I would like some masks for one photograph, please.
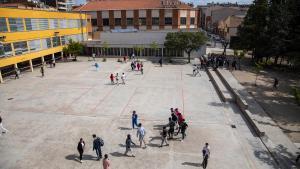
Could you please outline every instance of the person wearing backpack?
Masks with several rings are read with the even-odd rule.
[[[169,139],[173,139],[173,137],[175,129],[174,130],[175,126],[175,123],[172,119],[170,116],[168,126],[169,126],[168,135],[169,135]]]
[[[96,134],[93,134],[94,141],[93,142],[93,151],[96,150],[97,160],[100,160],[102,158],[102,154],[101,147],[104,146],[104,142],[101,138],[96,136]]]

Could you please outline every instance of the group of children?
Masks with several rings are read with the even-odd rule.
[[[132,61],[131,63],[131,67],[132,71],[136,70],[141,72],[142,75],[143,73],[143,62],[136,61]]]
[[[125,84],[125,79],[126,77],[124,71],[121,76],[119,77],[119,75],[117,72],[115,75],[111,74],[110,77],[111,83],[112,85],[115,84],[119,85],[119,78],[120,78],[121,78],[122,82],[122,84],[126,85]]]

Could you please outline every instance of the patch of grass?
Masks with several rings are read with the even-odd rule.
[[[300,88],[298,87],[293,87],[292,90],[293,94],[298,105],[300,106]]]

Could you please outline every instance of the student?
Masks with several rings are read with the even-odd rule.
[[[299,154],[296,159],[295,162],[297,163],[298,162],[300,158],[300,154]]]
[[[175,125],[176,129],[178,129],[178,118],[175,113],[174,110],[171,114],[172,121],[176,124]]]
[[[15,71],[15,79],[19,79],[19,73],[20,75],[19,71],[20,72],[18,68],[16,68]]]
[[[145,147],[144,148],[148,147],[146,145],[146,143],[144,138],[146,133],[146,132],[144,128],[140,122],[138,125],[137,135],[138,139],[139,137],[140,147],[142,147],[142,143],[144,143]]]
[[[99,65],[100,64],[96,63],[95,64],[96,71],[100,70],[99,69]]]
[[[95,61],[96,54],[94,52],[92,55],[93,61]]]
[[[167,131],[165,125],[163,128],[162,134],[161,132],[162,140],[160,147],[162,147],[164,142],[165,142],[167,147],[169,144],[167,142]]]
[[[114,84],[114,77],[112,73],[110,76],[111,84]]]
[[[103,169],[110,169],[110,160],[108,159],[108,155],[106,154],[104,155],[103,164]]]
[[[275,76],[274,80],[273,89],[277,89],[278,83],[279,85],[279,81]]]
[[[117,72],[115,76],[115,77],[117,85],[119,85],[119,76]]]
[[[102,154],[101,147],[104,146],[104,142],[101,138],[96,136],[96,134],[94,134],[92,135],[94,139],[93,144],[93,151],[96,150],[97,160],[100,160],[102,158]]]
[[[159,62],[161,68],[162,66],[162,59],[159,59]]]
[[[44,76],[44,66],[41,66],[40,71],[42,75],[43,78]]]
[[[131,156],[134,157],[135,157],[133,153],[132,152],[131,148],[131,144],[136,145],[133,141],[132,143],[131,136],[132,135],[128,134],[125,142],[126,147],[126,151],[125,151],[124,155],[128,156],[128,152],[131,152]]]
[[[140,70],[142,75],[143,75],[143,70],[144,70],[142,66]]]
[[[172,119],[170,116],[169,121],[169,125],[168,123],[169,129],[168,131],[169,139],[172,139],[174,134],[174,129],[175,131],[174,127],[175,129],[175,123]]]
[[[181,122],[180,128],[182,136],[182,140],[180,141],[183,141],[186,135],[185,133],[188,126],[184,119],[183,118],[182,124]],[[177,132],[177,134],[178,134],[178,133]]]
[[[123,84],[125,85],[125,73],[122,73],[121,77],[122,83]]]
[[[1,130],[0,135],[1,137],[2,133],[5,133],[9,131],[7,129],[3,127],[3,120],[1,116],[0,117],[0,128],[2,131]]]
[[[139,72],[140,68],[140,63],[137,63],[137,69]]]
[[[138,114],[137,116],[135,109],[132,114],[132,128],[134,129],[136,125],[138,127],[137,119],[138,121]]]
[[[131,68],[133,72],[135,68],[135,65],[133,61],[131,63]]]
[[[208,159],[210,155],[210,148],[208,143],[205,143],[205,145],[202,150],[203,160],[202,165],[204,169],[206,169],[208,163]]]
[[[85,144],[85,143],[81,137],[80,140],[78,143],[77,149],[79,153],[80,157],[80,159],[79,157],[81,164],[82,162],[82,158],[84,150]]]

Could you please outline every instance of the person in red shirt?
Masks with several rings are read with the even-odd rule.
[[[112,73],[110,76],[111,84],[114,84],[114,77]]]
[[[137,68],[139,72],[140,69],[140,63],[137,63]]]

